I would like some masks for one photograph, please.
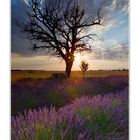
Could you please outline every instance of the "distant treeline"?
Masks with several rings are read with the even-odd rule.
[[[32,72],[65,72],[63,71],[55,71],[51,70],[53,71],[41,70],[24,70],[17,69],[13,70],[10,71],[19,71]],[[96,71],[129,71],[129,69],[118,69],[114,70],[88,70],[89,72]],[[79,70],[74,70],[77,71],[81,71]]]

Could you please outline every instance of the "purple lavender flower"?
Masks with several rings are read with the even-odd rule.
[[[52,106],[50,108],[44,107],[37,110],[28,110],[24,111],[24,114],[20,114],[15,116],[12,116],[11,120],[12,132],[12,140],[19,140],[26,139],[35,140],[33,139],[41,140],[45,139],[49,140],[53,139],[54,140],[91,140],[93,139],[98,140],[102,140],[106,139],[111,140],[128,140],[128,87],[124,90],[116,93],[110,93],[106,95],[102,96],[101,95],[95,96],[84,96],[80,98],[77,98],[70,104],[60,108],[60,109],[56,110],[56,108]]]

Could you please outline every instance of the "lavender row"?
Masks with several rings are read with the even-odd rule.
[[[84,78],[64,79],[56,79],[36,80],[22,80],[12,84],[11,92],[12,92],[11,96],[12,112],[13,115],[20,111],[20,112],[26,109],[31,109],[36,108],[36,109],[40,107],[46,106],[50,107],[52,105],[58,108],[63,106],[71,102],[75,98],[83,96],[96,95],[101,94],[99,95],[104,95],[110,92],[120,91],[128,86],[128,76],[109,76],[111,77],[93,78],[88,78],[82,79]]]
[[[80,98],[76,98],[73,102],[66,106],[62,107],[58,110],[54,107],[49,108],[47,107],[39,108],[39,110],[30,110],[24,111],[24,114],[18,114],[17,116],[13,116],[11,121],[12,131],[12,140],[127,140],[128,138],[128,87],[125,90],[114,93],[110,93],[106,95],[89,96],[85,96]]]

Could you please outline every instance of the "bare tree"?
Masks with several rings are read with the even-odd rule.
[[[85,73],[88,69],[88,63],[84,61],[81,61],[80,67],[82,71],[83,77],[85,76]]]
[[[79,5],[78,1],[74,0],[29,0],[27,13],[28,17],[29,18],[25,21],[19,24],[20,28],[26,33],[28,33],[28,34],[33,46],[33,50],[37,50],[40,48],[47,49],[49,54],[54,55],[55,55],[62,58],[65,62],[66,63],[66,67],[65,71],[66,77],[70,77],[71,69],[73,64],[74,58],[74,53],[77,52],[86,51],[91,49],[91,47],[88,43],[89,39],[93,39],[94,35],[96,34],[92,34],[82,35],[82,31],[86,29],[91,26],[97,25],[101,25],[102,21],[101,8],[98,9],[97,12],[96,16],[91,17],[86,13],[84,8],[83,7]]]

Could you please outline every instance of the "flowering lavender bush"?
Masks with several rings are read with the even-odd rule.
[[[21,80],[16,82],[12,84],[12,92],[11,97],[12,113],[13,115],[17,114],[18,111],[22,112],[26,109],[31,109],[35,108],[37,109],[44,106],[50,107],[52,105],[56,107],[57,108],[61,107],[71,102],[75,98],[83,96],[96,95],[101,94],[99,95],[104,95],[110,92],[120,91],[128,86],[128,76],[122,76],[124,75],[120,76],[114,76],[98,78],[87,78],[83,79],[83,78],[62,79],[56,79],[36,80]]]
[[[120,92],[112,93],[105,95],[89,96],[85,96],[80,98],[76,98],[73,102],[57,110],[54,107],[48,108],[47,107],[41,108],[38,111],[34,110],[29,110],[24,112],[24,114],[20,114],[12,117],[12,140],[128,140],[128,88]]]

